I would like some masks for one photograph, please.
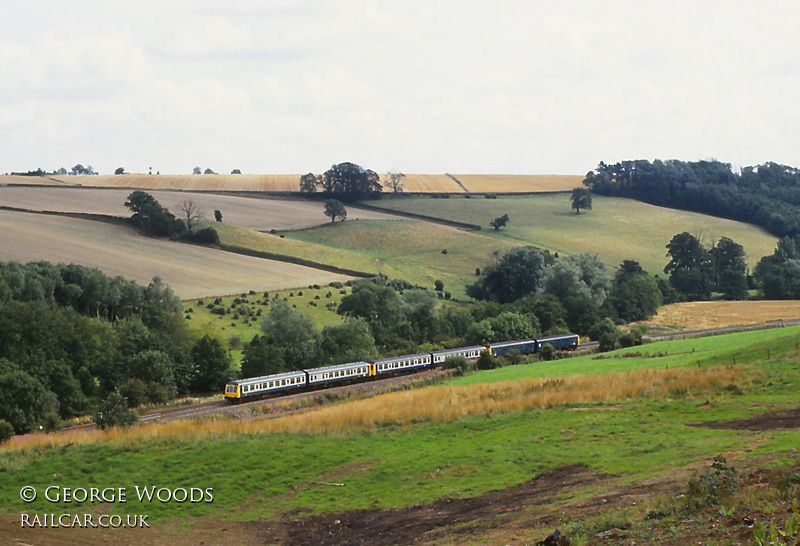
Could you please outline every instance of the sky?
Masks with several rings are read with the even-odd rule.
[[[377,172],[509,174],[585,174],[599,164],[629,159],[717,159],[739,167],[773,161],[798,167],[800,158],[800,1],[490,0],[114,0],[6,0],[0,4],[0,173],[88,165],[105,175],[122,166],[127,172],[190,174],[195,166],[225,174],[234,169],[253,174],[322,173],[335,163],[350,161]]]

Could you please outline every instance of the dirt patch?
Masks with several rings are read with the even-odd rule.
[[[597,481],[596,477],[583,466],[571,465],[542,473],[529,482],[509,489],[494,491],[475,497],[463,499],[444,498],[429,504],[389,510],[363,510],[337,514],[328,514],[288,520],[265,525],[259,531],[259,542],[287,544],[350,545],[362,544],[379,545],[407,544],[432,541],[445,537],[482,535],[491,529],[502,525],[504,517],[524,508],[552,503],[570,491]]]
[[[689,426],[715,429],[763,431],[767,430],[800,428],[800,408],[797,409],[777,412],[770,412],[757,415],[745,419],[722,421],[714,421],[702,423],[688,423]]]

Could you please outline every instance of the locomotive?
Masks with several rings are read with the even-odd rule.
[[[237,380],[227,383],[224,394],[226,400],[231,403],[239,403],[278,394],[284,394],[329,387],[416,371],[440,365],[450,356],[461,356],[469,360],[476,360],[483,351],[488,351],[495,357],[504,356],[513,351],[519,354],[531,354],[537,352],[545,345],[550,344],[554,349],[573,350],[580,344],[580,337],[574,333],[539,338],[500,342],[495,343],[377,359],[294,371],[259,377]]]

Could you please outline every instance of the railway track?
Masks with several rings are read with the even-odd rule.
[[[430,370],[413,374],[381,379],[376,381],[357,383],[330,388],[260,399],[233,405],[221,400],[216,400],[166,408],[146,413],[140,415],[139,421],[144,423],[151,422],[165,422],[182,419],[202,417],[216,413],[223,413],[243,409],[256,405],[276,405],[326,393],[339,393],[354,389],[374,388],[411,379],[430,372]],[[787,327],[800,324],[800,320],[796,319],[746,325],[653,334],[643,336],[646,341],[654,341],[720,335],[737,332]],[[584,353],[596,350],[600,343],[591,341],[578,346],[575,353]],[[88,430],[96,427],[94,422],[62,429],[66,431]]]

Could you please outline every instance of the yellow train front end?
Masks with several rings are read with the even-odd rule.
[[[241,400],[241,387],[236,383],[228,383],[225,388],[224,396],[226,401],[230,403],[239,403]]]

